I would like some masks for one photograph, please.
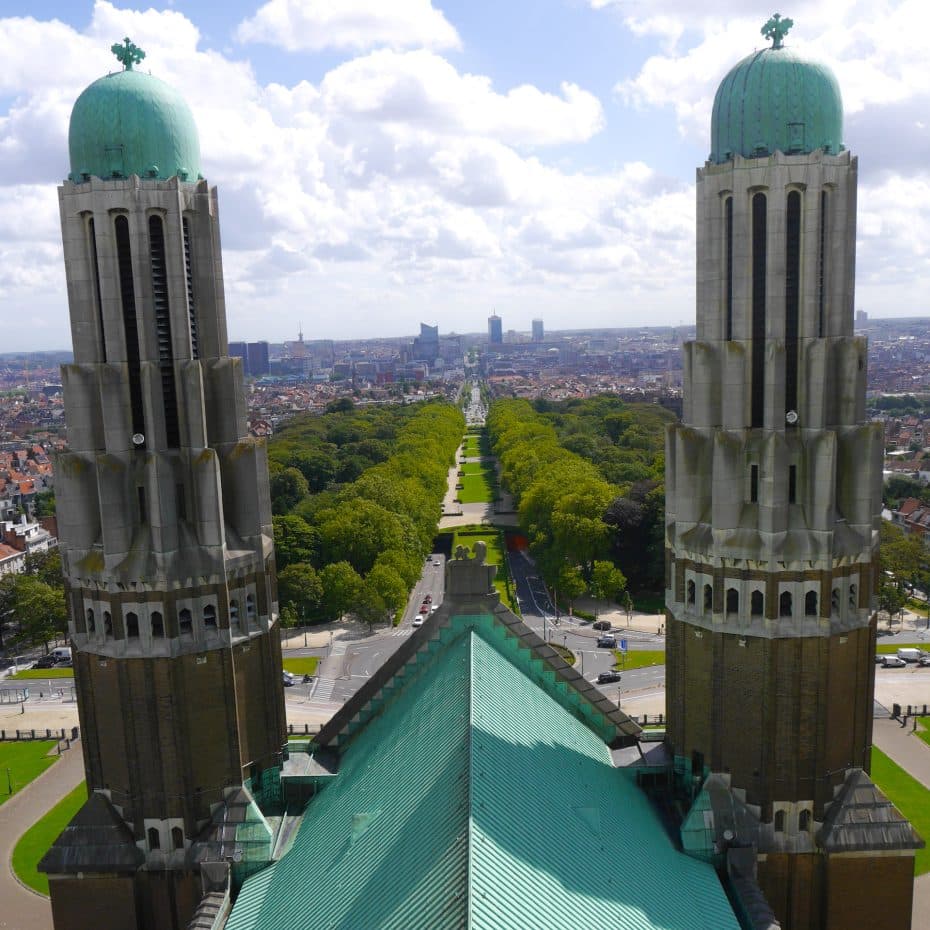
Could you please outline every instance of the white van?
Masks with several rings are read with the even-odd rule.
[[[56,662],[68,661],[72,660],[72,651],[70,647],[55,647],[50,654],[54,658]]]
[[[920,648],[908,647],[904,647],[897,650],[897,656],[901,659],[908,663],[917,662],[922,658],[925,653]]]

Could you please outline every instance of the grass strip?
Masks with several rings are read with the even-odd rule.
[[[82,782],[22,835],[17,843],[12,855],[12,866],[14,872],[22,883],[44,895],[48,895],[48,880],[46,874],[38,872],[37,865],[57,837],[78,811],[87,798],[86,785]]]
[[[315,674],[320,661],[320,656],[304,656],[300,657],[285,658],[283,662],[284,670],[296,675]]]
[[[628,650],[625,654],[618,650],[613,650],[615,661],[614,668],[621,671],[647,667],[665,665],[665,650]]]
[[[0,742],[0,805],[27,785],[36,777],[56,762],[58,755],[48,755],[56,746],[57,740],[36,740],[34,741],[8,741]]]
[[[873,746],[871,761],[871,778],[901,813],[906,817],[921,836],[925,838],[930,837],[930,790],[894,762],[879,749]],[[925,848],[916,851],[915,864],[915,876],[930,872],[930,849]]]
[[[49,668],[47,669],[29,669],[21,670],[9,676],[8,679],[25,680],[31,679],[46,680],[64,678],[73,678],[73,668]]]

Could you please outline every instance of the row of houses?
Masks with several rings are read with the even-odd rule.
[[[0,520],[0,576],[24,571],[27,556],[45,552],[58,546],[57,529],[54,517],[43,519],[39,521],[31,521],[24,515],[17,520]]]

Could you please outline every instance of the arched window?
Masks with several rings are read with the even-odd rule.
[[[255,605],[255,597],[250,593],[246,598],[246,616],[248,620],[253,620],[256,614]]]
[[[126,632],[127,638],[139,638],[139,624],[138,615],[132,611],[126,614]]]
[[[128,220],[125,215],[118,215],[114,221],[114,227],[117,252],[118,278],[119,277],[130,401],[131,420],[133,433],[145,436],[145,425],[140,360],[140,355],[131,247],[131,238]]]
[[[112,621],[111,615],[109,611],[105,611],[103,615],[105,636],[109,638],[113,636]]]
[[[156,611],[151,614],[151,630],[153,638],[164,638],[164,622],[161,612]]]
[[[727,588],[726,595],[726,611],[727,615],[739,613],[739,593],[736,588]]]
[[[798,402],[799,317],[801,250],[801,215],[802,211],[801,194],[795,190],[788,193],[786,204],[785,223],[785,325],[784,344],[785,356],[785,413],[797,410]],[[794,503],[794,494],[790,493],[789,502]]]
[[[733,283],[734,279],[733,268],[733,199],[731,195],[724,200],[724,224],[725,236],[724,247],[725,269],[725,340],[730,341],[733,337],[733,296],[734,292]]]
[[[183,830],[178,826],[174,826],[171,831],[173,849],[182,849],[184,845],[184,839]]]
[[[705,584],[703,588],[703,606],[705,611],[713,611],[713,587],[709,584]]]
[[[779,616],[784,618],[791,617],[793,613],[792,596],[790,592],[785,591],[780,594],[779,601]]]
[[[87,631],[90,633],[94,633],[96,630],[94,611],[91,609],[86,610],[86,621]]]
[[[831,594],[831,615],[836,616],[839,614],[840,606],[840,592],[838,588],[833,588]]]
[[[238,626],[239,622],[239,606],[237,600],[231,600],[229,606],[229,610],[230,624],[233,626]]]
[[[695,605],[696,589],[695,582],[692,580],[687,581],[687,603],[691,605]]]
[[[179,627],[181,635],[192,635],[192,616],[191,611],[187,608],[183,608],[179,613]]]
[[[217,625],[216,614],[216,609],[215,605],[209,604],[204,607],[203,616],[205,627],[209,629],[216,629]]]
[[[763,615],[764,607],[764,596],[762,591],[758,590],[754,590],[751,595],[751,615],[754,617],[760,617]]]
[[[805,593],[805,616],[817,616],[818,608],[818,597],[816,591],[811,590]]]
[[[177,448],[180,443],[177,399],[170,318],[169,294],[164,229],[161,217],[152,214],[149,218],[149,239],[153,302],[156,335],[162,386],[162,395],[166,441],[169,448]]]
[[[751,427],[763,427],[765,401],[766,298],[767,258],[767,199],[763,192],[753,194],[751,208],[752,219],[751,247],[752,261],[751,288],[751,412]]]
[[[856,585],[852,584],[849,588],[849,594],[848,603],[850,611],[855,611],[857,608],[857,590]]]
[[[152,851],[160,849],[160,837],[159,832],[156,827],[152,827],[147,830],[148,847],[150,851]]]
[[[799,814],[799,819],[798,824],[799,830],[805,832],[810,830],[811,812],[807,809],[802,809]]]
[[[776,810],[774,817],[774,828],[776,832],[783,832],[785,827],[785,810]]]

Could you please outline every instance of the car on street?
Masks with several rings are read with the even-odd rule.
[[[611,626],[610,621],[606,620],[597,620],[592,625],[592,629],[603,631],[610,630]]]
[[[616,682],[621,680],[621,674],[613,670],[600,672],[597,678],[597,684]]]
[[[617,648],[617,642],[615,637],[611,635],[603,635],[597,638],[597,646],[601,648]]]
[[[429,605],[432,601],[432,595],[428,593],[424,597],[423,602]]]
[[[419,627],[423,625],[425,618],[423,615],[417,615],[412,622],[412,627]]]
[[[895,655],[884,655],[882,658],[882,668],[898,668],[907,666],[907,662],[903,659]]]
[[[420,605],[419,614],[425,614],[429,613],[429,605],[425,603]]]
[[[441,565],[441,561],[437,559],[433,561],[433,565],[436,567],[440,567]]]
[[[293,686],[296,682],[293,674],[286,670],[282,670],[282,682],[285,687]]]
[[[56,656],[50,654],[39,658],[33,665],[32,667],[36,669],[45,669],[54,667],[57,662]]]
[[[917,663],[919,667],[930,667],[930,655],[924,655],[919,659],[918,663]]]

